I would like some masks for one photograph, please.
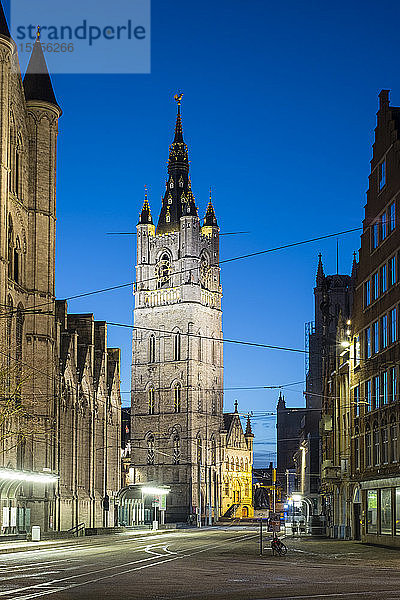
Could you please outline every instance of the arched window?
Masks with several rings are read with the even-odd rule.
[[[235,469],[235,462],[233,456],[231,459],[231,470],[234,471]]]
[[[365,436],[365,466],[369,468],[372,464],[372,445],[371,432],[369,426],[367,426]]]
[[[155,413],[155,403],[154,392],[154,388],[150,388],[148,391],[148,411],[150,415],[154,415]]]
[[[13,277],[13,266],[14,254],[13,231],[13,223],[11,215],[9,215],[8,222],[8,276],[11,280]]]
[[[211,463],[212,465],[216,465],[216,443],[215,438],[212,438],[211,441]]]
[[[203,402],[201,386],[199,383],[198,390],[198,411],[201,412],[202,412],[203,408]]]
[[[16,243],[14,249],[14,263],[13,267],[14,273],[14,280],[16,283],[20,283],[21,277],[21,250],[19,238],[17,236],[16,240]]]
[[[174,356],[173,360],[176,361],[180,361],[181,359],[181,334],[178,332],[174,334],[173,344],[174,342]]]
[[[197,440],[197,460],[198,464],[202,464],[202,456],[203,452],[202,445],[202,439],[200,435],[198,435]]]
[[[181,386],[178,382],[178,384],[176,384],[173,391],[174,395],[174,412],[177,413],[181,412]]]
[[[382,425],[381,434],[382,444],[381,457],[382,463],[388,463],[389,461],[388,440],[388,429],[386,424],[385,421]]]
[[[374,424],[373,435],[373,453],[374,465],[379,465],[380,463],[380,445],[379,432],[378,428],[377,423]]]
[[[180,462],[180,440],[179,436],[176,432],[173,437],[173,464],[178,465]]]
[[[154,363],[155,361],[155,335],[153,334],[151,334],[149,340],[149,361],[150,363]]]
[[[148,436],[147,441],[147,464],[150,465],[154,465],[155,461],[154,450],[154,437],[152,434]]]
[[[171,262],[169,254],[164,253],[159,260],[156,266],[157,285],[158,289],[171,287]]]

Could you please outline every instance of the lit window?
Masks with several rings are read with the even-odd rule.
[[[397,310],[395,306],[390,312],[390,343],[396,342],[397,338]]]
[[[396,282],[397,280],[396,265],[396,256],[394,256],[390,259],[389,264],[389,283],[392,287]]]
[[[386,212],[384,212],[381,217],[381,240],[384,240],[387,236],[387,217]]]
[[[366,397],[366,412],[367,412],[371,411],[372,405],[371,400],[371,380],[367,380],[365,385]]]
[[[380,271],[381,273],[381,289],[382,293],[385,293],[387,290],[387,264],[383,265]]]
[[[386,405],[388,402],[388,376],[387,371],[382,372],[381,381],[382,388],[381,395],[382,405]]]
[[[372,353],[371,350],[371,329],[369,326],[365,331],[365,343],[366,357],[369,358],[370,358]]]
[[[390,394],[390,399],[392,402],[396,400],[397,396],[397,374],[396,369],[397,368],[393,367],[390,370],[390,387],[391,385]]]
[[[378,223],[374,223],[372,227],[372,249],[373,249],[377,248],[379,241],[379,230]]]
[[[375,409],[379,407],[379,376],[375,376],[373,379],[373,409]]]
[[[367,280],[364,285],[364,297],[365,307],[366,307],[370,304],[371,300],[371,296],[370,292],[371,292],[370,280]]]
[[[374,322],[372,326],[373,330],[373,339],[374,347],[373,349],[374,353],[380,352],[379,351],[379,324],[377,320],[376,322]]]
[[[373,276],[373,291],[372,289],[373,295],[373,300],[376,300],[379,296],[379,275],[377,271]]]
[[[359,416],[360,412],[360,390],[359,386],[356,386],[354,389],[354,412],[356,416]]]
[[[395,202],[394,202],[390,204],[389,209],[389,221],[388,226],[389,224],[389,232],[390,232],[394,230],[396,226],[396,207]]]
[[[384,160],[379,164],[378,169],[378,173],[379,191],[382,190],[386,183],[386,161]]]
[[[155,411],[154,388],[150,388],[148,391],[148,412],[150,415],[154,415]]]
[[[377,500],[378,490],[367,490],[367,516],[366,520],[367,530],[368,533],[377,533],[377,506],[378,502]]]
[[[387,347],[388,337],[388,329],[387,324],[388,326],[388,320],[387,315],[384,315],[381,320],[381,326],[382,344],[382,348],[386,348]]]
[[[360,363],[360,339],[358,335],[354,337],[354,354],[355,366],[358,366]]]
[[[180,384],[177,384],[174,389],[174,411],[177,413],[181,412],[181,388]]]

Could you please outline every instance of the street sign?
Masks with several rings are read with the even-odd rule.
[[[160,496],[159,501],[159,509],[163,511],[167,510],[166,509],[166,494],[164,494]]]

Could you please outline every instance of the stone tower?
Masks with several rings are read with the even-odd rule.
[[[175,96],[178,106],[174,140],[169,149],[168,176],[157,227],[153,223],[146,194],[137,229],[137,268],[134,318],[132,388],[132,460],[131,483],[151,482],[170,486],[167,518],[172,521],[185,520],[189,514],[200,514],[210,519],[219,513],[219,434],[222,424],[223,394],[223,372],[221,291],[219,261],[219,229],[210,197],[205,217],[201,225],[190,181],[188,151],[183,136],[180,107],[182,96]]]

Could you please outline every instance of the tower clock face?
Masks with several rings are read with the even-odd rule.
[[[170,261],[166,258],[162,258],[156,265],[156,275],[159,287],[161,286],[169,284],[172,270]]]

